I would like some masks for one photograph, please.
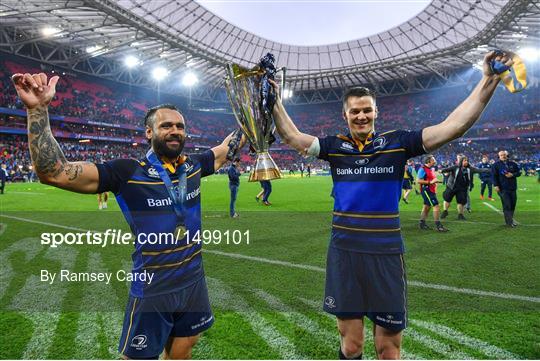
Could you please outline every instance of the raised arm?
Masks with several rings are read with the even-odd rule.
[[[458,166],[457,166],[453,165],[455,166],[451,166],[444,168],[443,168],[438,172],[442,173],[445,173],[454,171]]]
[[[214,154],[214,171],[216,171],[222,167],[228,159],[226,158],[229,148],[229,144],[234,134],[234,132],[226,137],[221,144],[211,149]],[[246,144],[246,138],[243,134],[240,143],[239,147],[240,149]]]
[[[300,132],[291,119],[283,105],[280,96],[279,87],[276,82],[269,80],[274,88],[276,95],[276,102],[273,109],[273,115],[277,131],[283,141],[290,146],[302,154],[306,154],[316,137]]]
[[[44,73],[36,74],[22,74],[18,73],[11,77],[20,98],[27,108],[28,130],[28,141],[32,162],[36,173],[42,183],[81,193],[96,193],[99,184],[98,172],[95,164],[88,162],[68,162],[53,135],[50,127],[48,111],[48,106],[55,93],[55,87],[60,77],[54,76],[47,83],[47,77]]]
[[[479,168],[472,166],[470,166],[471,172],[474,173],[491,173],[491,170],[488,168]]]
[[[436,125],[425,128],[422,135],[423,144],[425,149],[430,152],[457,138],[461,137],[477,121],[493,95],[500,80],[499,76],[493,73],[490,67],[490,61],[495,60],[500,61],[510,66],[514,63],[506,52],[501,56],[492,51],[484,57],[483,66],[483,76],[481,80],[468,97],[442,122]]]

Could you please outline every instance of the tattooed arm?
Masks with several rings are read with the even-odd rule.
[[[33,165],[37,175],[42,183],[49,184],[64,189],[82,193],[93,193],[97,191],[99,181],[98,172],[95,164],[88,162],[68,162],[53,135],[49,123],[48,106],[55,93],[55,87],[59,77],[55,75],[47,84],[47,77],[43,73],[31,75],[27,74],[14,74],[12,79],[19,96],[27,108],[28,128],[28,141]]]

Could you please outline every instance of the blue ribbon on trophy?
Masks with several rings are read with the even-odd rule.
[[[520,56],[514,53],[505,52],[511,56],[513,63],[512,67],[493,59],[490,63],[490,67],[494,74],[498,75],[505,86],[511,93],[519,92],[525,89],[527,85],[526,72],[526,67]],[[502,56],[504,52],[498,49],[494,50],[496,55]],[[516,87],[516,83],[520,85]]]
[[[178,180],[178,185],[174,186],[169,176],[154,151],[151,149],[147,152],[146,157],[151,165],[155,168],[166,187],[169,195],[172,201],[173,208],[178,220],[174,233],[175,239],[178,241],[182,240],[185,236],[186,232],[185,217],[185,210],[184,203],[186,198],[187,188],[187,175],[185,163],[180,166],[177,171],[179,175]]]

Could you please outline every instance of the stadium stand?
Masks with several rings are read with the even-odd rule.
[[[90,77],[59,74],[61,78],[56,96],[51,105],[51,123],[54,135],[60,142],[68,158],[101,161],[121,157],[139,157],[143,155],[146,143],[142,121],[147,108],[158,103],[168,102],[173,103],[181,109],[188,123],[189,139],[186,146],[189,151],[197,151],[211,147],[221,141],[236,125],[234,117],[231,113],[201,111],[188,106],[186,99],[169,95],[160,95],[158,99],[155,93]],[[435,155],[440,165],[452,162],[456,153],[467,153],[474,162],[480,159],[482,154],[487,154],[493,159],[498,149],[506,149],[526,170],[538,168],[538,160],[540,156],[540,97],[534,96],[535,92],[526,92],[507,98],[501,89],[493,98],[494,104],[505,97],[504,102],[513,104],[505,107],[490,106],[478,123],[461,139],[439,150]],[[17,72],[38,72],[42,71],[36,63],[23,59],[16,61],[12,58],[1,62],[0,81],[4,90],[0,97],[1,162],[6,164],[12,180],[23,180],[25,174],[31,174],[30,161],[27,150],[25,114],[10,81],[10,75]],[[471,88],[457,86],[418,93],[379,98],[377,102],[379,110],[378,132],[399,128],[406,129],[417,129],[434,124],[447,116],[454,106],[461,102]],[[346,132],[346,126],[341,116],[341,102],[288,106],[289,113],[301,130],[307,133],[319,136]],[[323,169],[327,164],[311,159],[305,159],[278,142],[271,147],[273,157],[281,168],[299,170],[302,164],[310,163],[314,169]],[[242,161],[247,165],[253,161],[248,154],[242,154]]]

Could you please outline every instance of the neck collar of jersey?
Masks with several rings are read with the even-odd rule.
[[[369,144],[370,144],[375,137],[375,132],[370,132],[367,137],[365,141],[362,142],[362,141],[354,139],[350,133],[347,133],[347,135],[338,135],[338,138],[345,140],[353,144],[355,144],[360,152]]]
[[[164,168],[168,170],[171,173],[175,173],[178,166],[182,165],[185,161],[187,157],[182,154],[177,157],[175,161],[171,162],[167,161],[160,157],[160,159],[162,163]]]

